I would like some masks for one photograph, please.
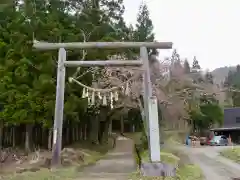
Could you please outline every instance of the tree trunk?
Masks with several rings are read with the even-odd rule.
[[[145,115],[144,108],[140,99],[141,98],[137,98],[139,108],[140,108],[141,115],[143,120],[145,119]]]
[[[147,120],[145,116],[145,112],[144,107],[141,101],[140,97],[138,98],[137,99],[139,108],[140,108],[141,115],[143,123],[144,132],[146,136],[148,136],[148,132],[147,121],[146,123]]]
[[[83,125],[81,126],[80,127],[80,132],[79,137],[80,135],[80,140],[81,140],[85,139],[83,137],[83,129],[86,127]]]
[[[109,128],[108,132],[110,132],[107,134],[112,135],[112,118],[110,121]]]
[[[71,127],[72,133],[72,143],[75,143],[76,139],[75,138],[75,126],[72,125],[72,129]]]
[[[12,146],[15,147],[16,146],[15,133],[15,127],[13,127],[11,128],[12,132]]]
[[[79,126],[77,125],[75,129],[76,133],[75,132],[76,137],[76,141],[80,140],[79,139]]]
[[[68,126],[66,129],[66,145],[69,145],[70,136],[68,135],[70,135],[69,128]]]
[[[84,128],[84,140],[87,140],[87,135],[88,125],[89,124],[85,123]]]
[[[44,148],[47,148],[48,147],[46,143],[46,132],[44,128],[43,128],[41,132],[41,143]]]
[[[5,127],[4,130],[4,140],[3,138],[4,142],[4,146],[8,146],[8,127]]]
[[[99,142],[98,138],[99,140],[98,134],[99,136],[99,117],[92,117],[90,118],[91,124],[90,139],[93,144],[98,144]],[[86,133],[86,128],[85,131]]]
[[[30,144],[31,142],[32,129],[32,125],[26,125],[25,138],[25,150],[28,154],[31,150]]]
[[[51,151],[52,147],[52,131],[53,133],[52,128],[50,128],[48,132],[48,150]]]
[[[3,141],[3,122],[0,121],[0,150],[2,149],[3,143],[2,145]]]
[[[101,143],[104,144],[108,143],[108,139],[109,127],[111,121],[109,120],[108,120],[104,122],[104,126],[102,136]]]
[[[121,126],[121,133],[124,133],[124,120],[122,116],[120,120]]]

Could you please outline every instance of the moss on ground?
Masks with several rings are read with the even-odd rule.
[[[222,155],[224,157],[234,161],[235,162],[240,163],[240,148],[235,147],[233,148],[226,149],[221,152],[220,151],[220,155]]]

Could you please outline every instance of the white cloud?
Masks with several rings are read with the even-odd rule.
[[[188,57],[191,61],[195,54],[200,62],[200,65],[204,68],[209,68],[210,70],[220,66],[235,65],[240,62],[240,57],[238,57],[238,53],[240,38],[240,26],[238,25],[240,17],[240,0],[234,0],[189,0],[146,0],[148,6],[150,11],[150,16],[154,23],[156,38],[159,41],[172,41],[174,44],[174,48],[176,48],[182,57]],[[125,0],[126,11],[125,14],[125,18],[128,23],[136,23],[136,16],[141,0]],[[161,52],[161,56],[165,56],[170,55],[171,51],[164,50],[159,52]]]

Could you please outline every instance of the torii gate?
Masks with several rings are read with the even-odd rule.
[[[93,66],[143,66],[144,70],[143,75],[144,103],[144,114],[148,130],[148,137],[150,157],[150,162],[155,163],[160,162],[160,139],[158,118],[157,101],[156,97],[152,97],[152,86],[150,78],[150,73],[148,55],[147,48],[162,49],[172,49],[172,42],[84,42],[62,43],[51,43],[34,41],[33,47],[39,50],[52,50],[59,49],[58,58],[57,76],[56,99],[55,110],[54,123],[54,127],[52,156],[52,166],[57,165],[61,163],[60,159],[60,155],[62,146],[62,132],[63,116],[64,102],[65,80],[65,71],[66,67]],[[126,61],[114,60],[90,61],[67,61],[67,55],[65,49],[89,49],[91,48],[107,48],[111,49],[115,48],[140,48],[140,60],[130,60]]]

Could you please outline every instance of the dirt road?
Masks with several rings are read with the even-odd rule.
[[[231,180],[234,178],[240,178],[240,164],[238,164],[234,162],[220,156],[219,152],[226,148],[232,148],[230,147],[203,147],[195,148],[183,146],[179,148],[183,151],[190,156],[189,157],[194,164],[198,164],[203,171],[206,180]]]

